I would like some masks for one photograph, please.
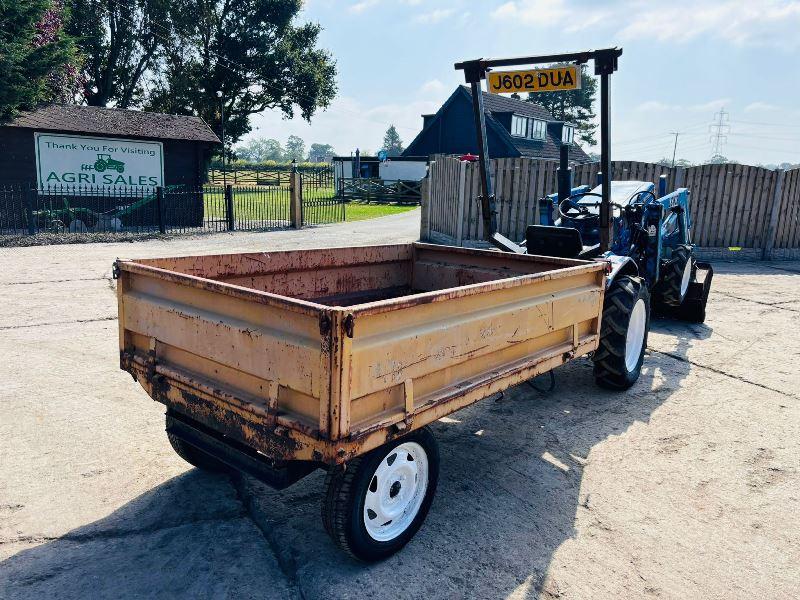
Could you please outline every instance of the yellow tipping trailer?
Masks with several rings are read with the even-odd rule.
[[[599,348],[607,263],[585,261],[414,243],[410,244],[117,261],[120,361],[152,398],[167,405],[167,434],[175,450],[190,463],[209,469],[237,468],[280,489],[320,466],[329,470],[323,518],[327,530],[341,547],[362,560],[376,560],[395,552],[412,537],[426,516],[438,478],[438,453],[427,424],[506,388]]]

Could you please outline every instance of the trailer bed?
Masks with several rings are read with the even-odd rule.
[[[414,243],[410,244],[117,261],[121,369],[131,372],[151,397],[230,441],[275,460],[339,464],[478,400],[597,349],[605,276],[603,263]]]

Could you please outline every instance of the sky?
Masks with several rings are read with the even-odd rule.
[[[655,161],[672,155],[677,131],[677,157],[702,163],[713,154],[710,125],[724,108],[729,131],[721,146],[720,154],[746,164],[800,163],[800,0],[511,0],[307,0],[299,20],[318,22],[323,28],[319,45],[329,50],[337,61],[338,96],[327,110],[316,114],[309,123],[299,118],[285,120],[277,110],[253,116],[253,130],[243,141],[256,137],[274,138],[284,143],[288,135],[300,135],[307,143],[331,143],[339,155],[348,155],[357,148],[377,152],[388,125],[394,124],[406,146],[421,129],[421,114],[435,112],[463,79],[453,63],[465,59],[544,54],[617,46],[624,49],[611,84],[612,127],[612,155],[615,160]]]

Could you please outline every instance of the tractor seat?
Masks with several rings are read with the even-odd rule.
[[[584,250],[580,233],[576,228],[535,225],[528,225],[526,232],[526,246],[528,254],[560,257],[565,258],[576,258]]]

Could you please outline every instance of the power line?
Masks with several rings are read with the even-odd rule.
[[[763,135],[747,133],[730,133],[730,135],[741,137],[747,137],[760,139],[780,141],[795,142],[800,142],[800,137],[783,137],[779,136]]]
[[[730,121],[732,123],[741,124],[745,124],[763,126],[775,127],[788,128],[800,128],[800,124],[775,123],[765,122],[751,121],[741,120],[737,120],[739,119]]]

